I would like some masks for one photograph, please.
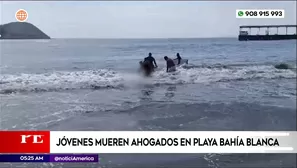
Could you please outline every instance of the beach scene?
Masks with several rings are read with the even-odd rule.
[[[296,1],[280,2],[244,2],[205,2],[201,1],[185,2],[131,2],[104,2],[99,1],[89,2],[79,1],[52,2],[48,1],[32,2],[15,2],[1,1],[0,13],[1,17],[0,60],[0,130],[95,131],[296,131],[296,39],[286,40],[268,40],[238,41],[239,27],[243,25],[296,25]],[[99,151],[100,163],[0,163],[0,167],[60,167],[144,167],[166,167],[170,168],[199,167],[225,168],[230,167],[296,167],[296,154],[101,154]],[[258,8],[283,9],[287,12],[284,19],[237,19],[235,11],[242,8],[249,9]],[[139,72],[139,61],[145,61],[150,52],[157,65],[148,78]],[[164,60],[165,55],[172,60],[177,59],[178,52],[182,60],[180,64],[175,60],[175,70],[167,73],[168,61]],[[28,15],[25,22],[18,21],[15,14],[20,9],[24,9]],[[289,28],[288,32],[296,35],[296,28]],[[281,28],[278,33],[287,33]],[[272,35],[276,30],[270,29]]]

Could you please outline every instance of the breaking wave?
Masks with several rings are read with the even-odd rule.
[[[273,65],[256,65],[234,66],[230,67],[225,65],[219,66],[196,66],[187,65],[177,68],[177,71],[173,73],[166,73],[164,69],[156,71],[151,78],[144,78],[137,74],[129,73],[123,73],[105,69],[84,71],[64,72],[56,72],[40,74],[22,74],[18,75],[4,74],[0,76],[0,94],[7,94],[21,92],[41,92],[65,90],[84,89],[115,89],[134,88],[139,85],[143,84],[156,86],[163,85],[188,84],[203,83],[221,82],[243,80],[272,79],[280,78],[291,79],[296,78],[296,70],[288,69],[278,69]]]
[[[3,94],[18,92],[25,92],[54,91],[62,90],[85,89],[89,89],[112,88],[116,88],[121,87],[122,79],[120,75],[115,72],[107,70],[96,70],[92,71],[88,71],[66,72],[57,72],[42,74],[31,74],[9,75],[1,75],[0,80],[0,93]]]

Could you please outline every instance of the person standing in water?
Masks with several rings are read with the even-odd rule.
[[[150,53],[149,52],[148,57],[147,56],[144,60],[145,63],[147,60],[150,64],[150,65],[153,69],[158,67],[156,63],[155,59],[152,55],[152,53]]]
[[[178,66],[180,63],[182,58],[181,58],[179,53],[176,54],[177,58],[176,58],[178,61]]]
[[[169,58],[166,56],[164,56],[164,60],[165,60],[167,65],[167,69],[166,72],[171,72],[176,71],[175,65],[173,60]]]

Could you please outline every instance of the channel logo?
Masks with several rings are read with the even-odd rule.
[[[27,11],[23,9],[19,9],[16,13],[15,16],[16,20],[20,22],[24,22],[28,19],[28,15]]]

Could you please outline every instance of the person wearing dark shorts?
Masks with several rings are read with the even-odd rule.
[[[176,71],[175,65],[173,60],[169,58],[166,56],[164,58],[166,62],[167,66],[167,68],[166,72],[171,72]]]

